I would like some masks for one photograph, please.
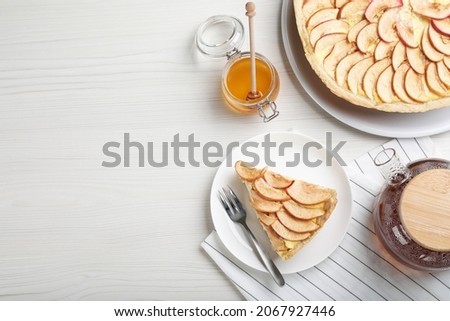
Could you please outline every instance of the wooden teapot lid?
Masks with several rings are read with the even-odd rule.
[[[403,225],[407,233],[415,242],[425,248],[436,251],[450,251],[450,170],[446,169],[434,169],[423,172],[411,180],[403,191],[400,203],[400,217]]]

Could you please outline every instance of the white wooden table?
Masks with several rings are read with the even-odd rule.
[[[280,73],[282,88],[278,99],[281,115],[272,123],[264,124],[256,117],[233,114],[225,108],[219,88],[221,71],[225,61],[200,59],[193,48],[193,40],[197,25],[213,14],[231,14],[245,21],[244,0],[215,1],[203,0],[180,1],[116,0],[103,1],[89,0],[0,0],[0,300],[238,300],[243,298],[198,244],[214,229],[209,212],[209,191],[216,169],[205,166],[180,168],[170,161],[168,167],[158,169],[148,166],[139,169],[136,156],[130,167],[105,168],[100,165],[106,158],[102,151],[103,144],[110,141],[123,142],[124,133],[129,133],[132,141],[154,142],[157,155],[164,141],[170,142],[177,133],[183,140],[193,133],[199,142],[217,141],[225,146],[232,141],[240,141],[268,131],[294,128],[324,143],[326,131],[332,131],[336,141],[348,141],[341,153],[348,161],[388,139],[360,132],[339,122],[315,105],[296,80],[283,50],[280,23],[281,1],[257,0],[257,49],[272,61]],[[444,157],[450,158],[450,132],[432,137]]]

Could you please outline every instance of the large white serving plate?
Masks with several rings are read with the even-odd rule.
[[[400,113],[388,113],[356,106],[334,95],[322,82],[312,69],[305,56],[296,26],[292,0],[284,0],[282,4],[281,22],[283,42],[287,56],[295,75],[305,90],[317,104],[335,118],[348,125],[359,130],[380,136],[401,138],[426,136],[441,133],[450,130],[450,107],[423,113],[402,114]]]

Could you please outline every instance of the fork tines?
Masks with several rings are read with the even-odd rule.
[[[222,191],[218,190],[218,196],[223,206],[229,215],[234,215],[239,213],[240,212],[244,211],[243,207],[241,203],[237,197],[234,191],[228,186],[228,188],[222,188]]]

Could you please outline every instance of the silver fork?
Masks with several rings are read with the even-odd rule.
[[[254,235],[249,228],[246,221],[247,214],[241,203],[236,195],[232,189],[228,185],[228,189],[223,188],[222,191],[218,191],[218,195],[221,202],[230,219],[236,223],[240,223],[245,229],[248,233],[250,237],[253,242],[258,254],[264,265],[275,281],[279,286],[283,286],[285,284],[285,280],[278,269],[259,244]]]

